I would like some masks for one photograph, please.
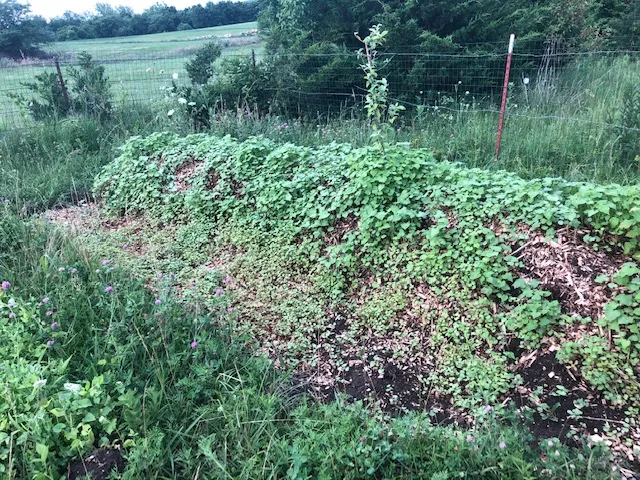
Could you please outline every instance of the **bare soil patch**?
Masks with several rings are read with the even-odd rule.
[[[341,243],[345,235],[350,232],[357,230],[359,226],[359,219],[352,214],[343,219],[339,219],[327,232],[324,239],[325,246],[335,246]]]
[[[68,480],[74,480],[80,478],[90,478],[93,480],[108,480],[114,471],[119,472],[123,471],[125,464],[120,449],[114,448],[106,448],[97,450],[84,459],[77,460],[69,464],[67,474]]]
[[[177,191],[181,192],[187,190],[191,185],[191,179],[193,178],[198,167],[199,167],[204,163],[201,161],[195,160],[191,160],[186,162],[179,166],[175,173],[175,177],[174,184]]]

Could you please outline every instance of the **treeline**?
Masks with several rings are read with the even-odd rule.
[[[384,47],[379,50],[387,62],[379,72],[388,79],[392,97],[414,103],[435,105],[441,93],[457,98],[472,86],[475,94],[489,102],[500,96],[503,78],[504,56],[510,33],[517,34],[516,52],[535,54],[530,57],[519,57],[513,68],[513,78],[530,78],[532,86],[540,66],[547,61],[547,71],[559,72],[572,56],[563,54],[582,51],[638,49],[640,36],[640,0],[458,0],[361,0],[308,0],[304,2],[287,2],[280,0],[260,0],[259,26],[270,57],[262,65],[267,71],[261,73],[271,84],[265,91],[296,92],[295,104],[305,106],[311,97],[314,101],[313,109],[324,111],[332,103],[341,107],[348,95],[364,93],[364,85],[354,52],[363,46],[356,36],[366,37],[372,25],[381,24],[388,33]],[[338,95],[305,97],[313,92],[327,92],[328,82],[332,93]]]
[[[225,1],[218,3],[209,2],[204,6],[199,4],[180,10],[162,3],[158,3],[138,15],[129,7],[116,7],[103,3],[96,5],[96,14],[80,14],[68,11],[63,15],[50,20],[47,27],[55,36],[56,40],[60,41],[138,35],[186,30],[255,21],[258,14],[258,4],[254,1]]]
[[[547,42],[561,43],[564,48],[629,48],[637,45],[640,32],[640,0],[477,0],[473,1],[449,0],[408,1],[404,0],[365,0],[358,2],[347,0],[310,0],[303,2],[285,2],[281,0],[260,0],[261,6],[260,26],[269,39],[268,45],[272,53],[285,50],[298,51],[317,45],[328,43],[345,47],[351,50],[361,47],[353,32],[365,35],[372,24],[382,24],[389,32],[387,48],[394,51],[410,49],[419,52],[428,52],[434,49],[473,48],[472,44],[498,42],[502,51],[510,33],[516,33],[521,49]]]

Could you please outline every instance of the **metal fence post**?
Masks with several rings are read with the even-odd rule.
[[[500,112],[500,118],[498,128],[495,153],[495,161],[498,162],[500,155],[501,143],[507,99],[510,71],[515,39],[515,35],[511,34],[509,43],[505,75],[504,80],[502,100]]]
[[[67,90],[62,73],[59,63],[59,60],[57,56],[56,56],[54,60],[62,91],[65,103],[67,110],[70,110],[70,102]]]

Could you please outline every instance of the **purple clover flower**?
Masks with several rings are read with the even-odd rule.
[[[190,345],[192,349],[196,349],[198,347],[198,343],[197,341],[193,341]]]
[[[107,259],[103,259],[102,261],[102,265],[105,266],[109,264],[111,262]]]
[[[105,288],[105,292],[107,293],[111,293],[113,291],[113,287],[112,286],[108,286]]]
[[[156,299],[155,301],[155,305],[159,306],[160,304],[161,306],[162,302],[160,299]]]
[[[11,283],[8,281],[3,281],[1,285],[2,290],[5,291],[11,288]]]
[[[232,282],[233,281],[232,277],[228,276],[226,276],[224,280],[223,279],[224,283],[228,283],[227,284]]]
[[[74,274],[78,272],[77,268],[73,268],[69,271],[73,274]]]
[[[55,343],[54,340],[48,340],[46,343],[47,346],[51,346]]]
[[[51,324],[51,328],[54,329],[55,329],[59,328],[59,324],[58,322],[54,322]]]
[[[13,312],[12,311],[9,315],[10,320],[11,319],[15,319],[16,318],[16,314]]]
[[[49,302],[50,301],[49,297],[45,297],[41,300],[41,304],[42,303],[44,304]]]
[[[231,306],[227,308],[227,312],[232,312],[234,311],[234,307]]]
[[[503,441],[502,440],[499,444],[499,448],[502,449],[506,448],[506,443]]]
[[[217,289],[215,293],[215,294],[219,296],[223,294],[223,290],[221,289]]]

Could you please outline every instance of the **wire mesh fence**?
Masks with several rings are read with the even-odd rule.
[[[640,132],[634,119],[624,117],[626,92],[640,85],[639,51],[613,51],[562,53],[547,47],[534,52],[514,52],[506,113],[507,121],[522,120],[552,122],[576,122],[602,129]],[[268,56],[247,46],[240,52],[236,49],[226,50],[221,61],[239,64],[243,62],[271,66],[256,78],[243,80],[239,73],[228,67],[219,80],[222,85],[237,87],[221,95],[219,108],[236,109],[243,95],[246,109],[259,100],[263,103],[262,112],[293,118],[341,115],[361,116],[366,91],[358,53],[340,52]],[[378,58],[380,75],[388,80],[390,101],[405,105],[407,118],[418,118],[444,122],[482,115],[497,120],[504,79],[506,53],[401,52],[383,54]],[[133,108],[140,104],[155,105],[160,110],[175,101],[167,93],[172,84],[187,85],[189,81],[184,66],[192,51],[186,48],[135,55],[135,44],[130,44],[127,51],[94,53],[94,59],[105,67],[115,104],[120,108]],[[27,128],[34,124],[25,108],[16,104],[15,95],[30,95],[25,83],[33,82],[36,75],[45,71],[56,72],[54,59],[0,63],[0,129]],[[78,64],[75,55],[64,55],[59,60],[63,78],[70,67]]]

